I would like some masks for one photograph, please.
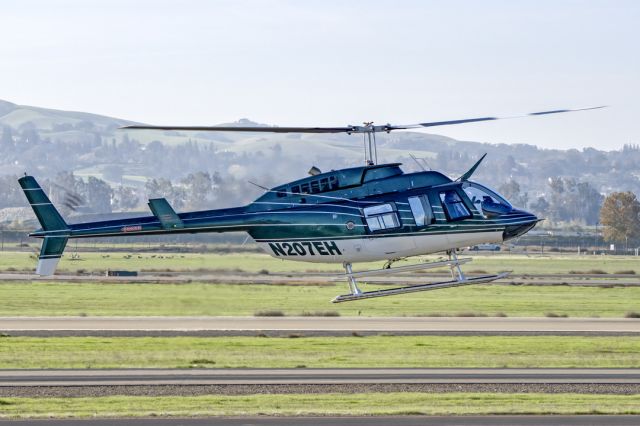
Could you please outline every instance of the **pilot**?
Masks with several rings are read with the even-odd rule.
[[[485,195],[482,202],[481,206],[484,212],[492,214],[504,214],[509,212],[509,208],[503,204],[495,201],[490,197]]]
[[[483,209],[494,209],[501,205],[497,203],[489,196],[485,195],[484,197],[483,195],[483,200],[481,205]]]

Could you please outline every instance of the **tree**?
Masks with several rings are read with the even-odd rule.
[[[138,197],[133,188],[124,186],[120,186],[114,190],[113,195],[112,206],[117,209],[129,210],[137,207],[139,201]]]
[[[548,184],[551,190],[551,196],[549,202],[549,213],[551,221],[559,221],[566,220],[566,208],[564,204],[564,196],[565,188],[563,179],[560,177],[550,177],[548,180]]]
[[[498,192],[500,193],[508,200],[513,204],[518,206],[525,207],[520,194],[520,186],[515,180],[511,179],[508,182],[502,185],[498,188]]]
[[[111,207],[112,191],[111,187],[103,180],[90,176],[88,179],[86,186],[86,197],[88,206],[90,206],[95,213],[111,213],[112,209]]]
[[[616,192],[609,195],[605,200],[600,213],[600,221],[604,226],[603,236],[606,242],[619,242],[631,240],[636,240],[640,235],[640,203],[632,192]]]
[[[213,189],[213,183],[209,173],[203,172],[197,172],[194,174],[189,174],[186,178],[182,180],[182,184],[184,185],[186,193],[186,207],[193,209],[201,209],[210,206],[208,199],[212,193]]]
[[[541,196],[536,201],[531,204],[531,208],[536,215],[543,218],[549,214],[549,210],[550,206],[546,199],[545,198]]]
[[[183,207],[185,198],[184,189],[178,186],[174,186],[170,180],[162,178],[157,179],[152,179],[147,181],[145,185],[146,194],[148,198],[165,198],[172,205],[174,209],[180,209]]]
[[[576,216],[582,218],[587,225],[594,225],[598,220],[598,215],[601,208],[604,197],[592,186],[587,182],[579,182],[576,186],[576,195],[574,198],[574,209]]]

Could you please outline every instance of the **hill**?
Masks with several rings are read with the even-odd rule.
[[[305,175],[312,165],[324,170],[360,165],[363,161],[362,135],[222,133],[224,132],[126,131],[117,129],[131,121],[83,112],[67,111],[20,105],[0,100],[0,176],[14,177],[26,172],[59,182],[63,172],[73,172],[76,177],[101,179],[115,188],[121,186],[130,187],[144,196],[147,184],[151,179],[171,181],[180,185],[197,172],[204,172],[218,189],[236,188],[224,197],[219,197],[216,206],[224,202],[245,202],[260,191],[247,183],[248,179],[270,187]],[[460,141],[440,135],[412,132],[396,132],[378,135],[379,158],[381,162],[402,162],[407,172],[429,166],[455,178],[465,171],[485,151],[489,155],[476,175],[478,180],[505,191],[522,206],[566,192],[584,191],[578,197],[594,197],[614,191],[633,191],[640,194],[640,149],[636,146],[627,146],[621,151],[603,151],[591,148],[580,150],[550,150],[522,144],[495,144]],[[0,208],[23,205],[22,196],[7,192],[0,193]],[[241,118],[236,122],[219,124],[250,126],[260,124]],[[412,159],[411,155],[424,159],[419,165]],[[585,193],[583,185],[590,185]]]

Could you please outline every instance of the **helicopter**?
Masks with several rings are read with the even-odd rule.
[[[128,130],[253,132],[290,133],[330,133],[363,134],[365,165],[323,172],[313,166],[310,176],[271,188],[250,204],[233,208],[177,213],[165,198],[150,199],[148,203],[152,216],[71,224],[65,221],[33,176],[24,175],[19,182],[42,228],[28,235],[43,240],[36,270],[38,275],[53,275],[69,239],[101,237],[191,233],[247,232],[271,257],[295,261],[342,264],[350,292],[333,298],[334,303],[491,282],[506,277],[508,272],[467,278],[460,267],[472,259],[457,257],[458,248],[490,243],[502,243],[525,234],[541,220],[533,214],[514,207],[496,191],[470,179],[487,154],[483,154],[467,172],[454,180],[437,171],[402,172],[400,163],[378,163],[376,133],[497,120],[510,117],[482,117],[402,125],[365,123],[361,126],[329,127],[156,126],[148,125],[132,125],[121,127]],[[446,267],[451,270],[451,280],[418,284],[363,292],[356,282],[358,278],[428,269]],[[392,267],[395,262],[415,256],[440,252],[448,254],[445,260]],[[353,271],[353,262],[386,261],[381,269]],[[537,112],[515,117],[538,116],[603,108],[592,107],[576,109],[561,109]]]

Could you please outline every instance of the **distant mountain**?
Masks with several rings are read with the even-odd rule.
[[[64,171],[73,171],[77,176],[101,178],[113,186],[121,184],[142,187],[148,179],[161,178],[177,181],[199,170],[244,181],[255,180],[266,186],[279,184],[305,175],[312,165],[323,170],[354,166],[363,164],[362,135],[330,134],[271,134],[240,132],[121,131],[118,127],[134,123],[126,120],[83,112],[65,111],[20,105],[0,100],[0,175],[17,175],[27,171],[49,179]],[[510,181],[515,181],[529,201],[549,193],[549,179],[560,177],[591,183],[601,194],[621,189],[640,192],[640,146],[626,146],[624,150],[607,152],[589,148],[581,150],[550,150],[522,144],[496,144],[461,141],[439,135],[414,132],[396,132],[377,135],[379,162],[402,162],[407,171],[429,168],[439,170],[455,178],[461,174],[483,153],[489,154],[475,177],[492,186],[499,187]],[[263,126],[243,117],[235,123],[221,123],[226,126]],[[411,155],[422,159],[418,165]]]
[[[29,106],[19,105],[6,101],[0,100],[0,126],[9,126],[13,128],[18,129],[26,125],[34,125],[38,130],[45,131],[60,131],[63,129],[91,129],[102,132],[112,131],[118,127],[129,124],[133,124],[135,122],[84,112],[66,111]]]

